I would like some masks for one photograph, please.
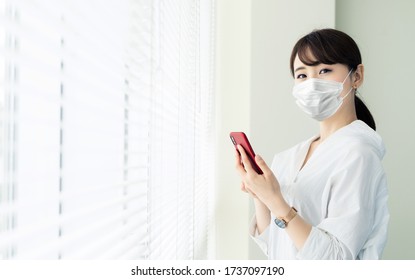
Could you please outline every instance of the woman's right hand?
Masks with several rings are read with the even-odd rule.
[[[253,192],[249,190],[249,187],[245,186],[245,184],[242,180],[241,185],[241,187],[240,187],[242,191],[247,193],[253,198],[258,199],[258,198]],[[243,167],[241,156],[237,150],[235,150],[235,154],[236,162],[235,166],[237,170],[241,166]]]
[[[270,211],[264,203],[251,191],[250,190],[248,185],[247,187],[243,181],[241,183],[241,187],[240,187],[242,191],[247,193],[253,198],[255,209],[256,222],[256,226],[258,233],[259,234],[260,234],[265,231],[265,229],[269,226],[270,216]],[[236,165],[236,169],[238,170],[241,166],[243,167],[241,156],[237,150],[235,151]]]

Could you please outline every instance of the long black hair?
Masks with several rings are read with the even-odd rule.
[[[355,41],[347,34],[338,30],[332,29],[318,29],[320,30],[315,30],[301,38],[293,48],[290,60],[290,66],[292,75],[294,76],[294,61],[297,54],[299,58],[305,65],[314,66],[321,63],[328,64],[333,64],[340,63],[348,66],[349,70],[356,71],[358,65],[362,63],[361,53]],[[364,122],[374,130],[376,130],[376,125],[373,117],[369,110],[362,100],[355,95],[355,106],[357,117],[360,120]],[[314,57],[316,59],[311,59],[309,56],[310,52]]]

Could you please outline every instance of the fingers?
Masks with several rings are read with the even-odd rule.
[[[261,156],[257,155],[255,157],[255,161],[260,168],[263,172],[265,176],[266,176],[272,173],[272,172],[266,163],[262,158]]]
[[[241,190],[244,192],[248,193],[248,192],[245,186],[244,182],[241,182]]]
[[[241,164],[241,159],[239,154],[237,150],[235,150],[235,166],[237,166]]]
[[[254,198],[258,198],[255,193],[254,193],[248,188],[246,186],[244,182],[241,182],[241,190],[250,195]]]
[[[253,198],[257,198],[256,194],[251,191],[251,190],[246,188],[247,193],[249,193]]]
[[[241,157],[237,150],[235,150],[235,167],[242,177],[246,174],[245,168],[244,167],[241,162]]]
[[[243,164],[245,168],[246,172],[251,173],[251,172],[255,172],[256,173],[254,169],[253,169],[250,161],[247,154],[246,153],[244,149],[241,145],[237,145],[238,151],[240,152]]]

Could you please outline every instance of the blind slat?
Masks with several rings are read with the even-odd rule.
[[[76,259],[178,259],[207,258],[208,250],[209,219],[213,213],[208,198],[213,188],[213,137],[206,138],[212,135],[213,65],[213,0],[142,0],[100,1],[100,6],[93,2],[40,0],[26,1],[3,0],[5,8],[0,10],[0,61],[3,71],[0,78],[0,127],[5,133],[0,135],[0,168],[5,171],[0,177],[0,259],[38,258],[53,259],[65,258]]]

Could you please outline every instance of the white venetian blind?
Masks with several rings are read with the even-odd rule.
[[[0,4],[1,64],[4,70],[0,75],[0,259],[20,258],[81,259],[180,259],[207,258],[212,210],[210,199],[213,189],[213,37],[213,0],[187,1],[158,0],[122,1],[54,1],[50,0],[20,1],[2,0]]]

